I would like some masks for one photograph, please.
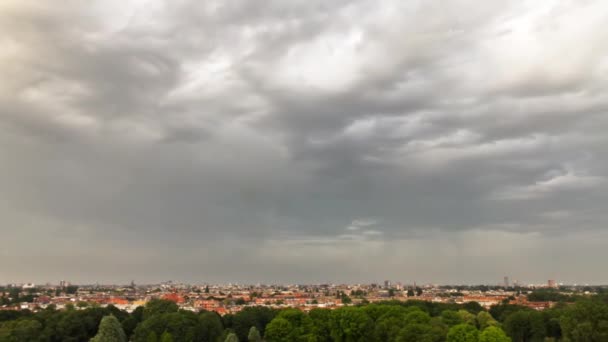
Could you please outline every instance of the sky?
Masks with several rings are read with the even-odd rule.
[[[361,0],[177,1],[143,0],[66,1],[2,0],[0,10],[0,283],[20,282],[147,283],[164,281],[262,283],[380,282],[474,284],[498,284],[506,276],[524,283],[608,283],[605,262],[608,258],[608,31],[608,3],[604,1],[443,1]]]

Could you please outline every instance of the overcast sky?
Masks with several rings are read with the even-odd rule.
[[[525,282],[608,283],[605,264],[608,259],[608,3],[604,1],[344,1],[340,0],[266,1],[43,1],[1,0],[0,15],[0,282],[58,282],[61,278],[78,283],[185,281],[194,282],[367,282],[500,283],[504,275]]]

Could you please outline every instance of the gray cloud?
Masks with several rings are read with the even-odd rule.
[[[490,282],[508,274],[525,282],[554,278],[574,282],[606,282],[589,259],[603,260],[607,255],[597,242],[605,241],[607,178],[608,36],[602,26],[608,18],[608,8],[602,1],[525,3],[502,2],[377,2],[363,1],[270,1],[261,6],[241,1],[204,2],[108,1],[84,5],[73,0],[60,7],[32,1],[4,1],[0,8],[0,150],[0,220],[5,248],[0,259],[0,281],[37,281],[67,278],[82,282],[178,279],[192,281],[368,281],[383,278],[440,282]],[[560,251],[567,251],[570,259],[561,261]]]

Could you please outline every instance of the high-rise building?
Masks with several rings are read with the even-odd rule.
[[[507,288],[509,287],[509,278],[510,277],[506,276],[504,278],[504,287]]]
[[[549,280],[548,281],[548,287],[551,288],[556,288],[557,286],[557,284],[555,280],[551,279]]]
[[[389,280],[385,280],[384,283],[384,287],[386,288],[390,288],[391,286],[391,282]]]

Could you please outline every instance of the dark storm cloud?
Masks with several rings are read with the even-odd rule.
[[[176,278],[195,281],[204,280],[283,281],[370,280],[376,277],[436,281],[489,281],[479,274],[501,277],[505,272],[522,279],[562,278],[573,281],[607,281],[591,271],[553,268],[553,250],[560,247],[584,258],[603,255],[603,249],[590,241],[606,241],[607,139],[608,34],[601,27],[608,17],[608,7],[599,1],[532,4],[495,1],[418,2],[326,1],[217,2],[111,1],[88,4],[67,1],[61,8],[38,2],[7,1],[0,5],[0,141],[0,215],[8,248],[2,252],[2,278],[22,280],[70,277],[77,281]],[[480,271],[448,272],[463,263],[474,264]],[[71,259],[91,266],[86,274],[76,272]],[[15,266],[18,260],[40,263],[27,271]],[[125,269],[118,272],[111,266],[123,260]]]

